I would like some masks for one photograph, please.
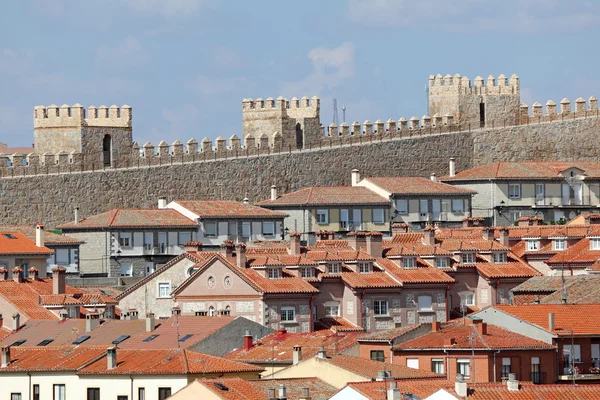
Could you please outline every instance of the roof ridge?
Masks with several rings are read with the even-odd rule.
[[[184,370],[186,374],[189,374],[190,372],[188,359],[187,354],[188,350],[187,349],[183,349],[182,352],[182,357],[184,366]],[[201,353],[200,353],[198,354],[203,354]]]

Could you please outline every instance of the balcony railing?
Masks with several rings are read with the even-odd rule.
[[[559,363],[559,375],[575,377],[575,379],[596,379],[600,380],[600,359],[583,359],[585,360],[572,362],[568,360],[565,360]]]
[[[541,197],[537,195],[532,200],[532,205],[537,206],[594,206],[598,204],[597,202],[592,202],[591,196],[573,197]]]

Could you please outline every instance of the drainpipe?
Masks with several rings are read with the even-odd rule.
[[[133,376],[131,375],[130,374],[131,390],[130,388],[131,392],[131,397],[129,398],[133,399],[134,393],[134,387]]]
[[[31,400],[32,398],[32,378],[31,373],[28,372],[27,374],[28,376],[28,380],[29,384],[28,385],[28,399]]]
[[[493,364],[494,382],[495,383],[497,382],[496,367],[496,354],[500,353],[501,350],[497,350],[499,351],[494,352],[493,357]]]
[[[449,380],[450,380],[449,375],[449,356],[448,349],[443,349],[443,351],[446,355],[446,364],[445,368],[446,374],[446,379]]]
[[[363,303],[363,299],[365,291],[363,288],[360,298],[360,303],[359,307],[360,317],[360,326],[364,328],[364,316]]]
[[[390,364],[393,364],[393,347],[392,340],[390,340],[388,341],[390,348],[390,355],[389,360],[390,358]]]
[[[450,287],[450,285],[447,285],[447,287],[445,291],[445,298],[446,302],[445,306],[446,312],[446,321],[448,321],[450,320],[448,298],[448,294]]]
[[[313,294],[310,299],[309,304],[309,315],[310,321],[309,328],[309,332],[313,332],[314,330],[314,326],[313,307],[313,303],[315,295]]]

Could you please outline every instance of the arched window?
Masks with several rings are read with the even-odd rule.
[[[209,309],[209,311],[208,315],[211,316],[215,316],[215,310],[213,306],[210,306]]]
[[[111,166],[112,164],[111,156],[112,150],[112,139],[110,135],[106,134],[103,139],[102,151],[103,165],[106,166]]]

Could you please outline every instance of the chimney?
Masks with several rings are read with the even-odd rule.
[[[17,331],[20,327],[20,315],[18,312],[12,315],[13,323],[13,331]]]
[[[36,227],[36,246],[39,247],[44,247],[45,238],[44,231],[44,225],[39,223]]]
[[[79,207],[77,206],[75,207],[74,208],[74,223],[77,224],[78,224],[80,219],[79,216]]]
[[[28,274],[31,280],[36,281],[40,280],[39,279],[39,271],[37,268],[33,267],[32,267],[28,269]]]
[[[271,201],[273,201],[277,200],[277,187],[276,185],[272,185],[271,188]]]
[[[437,321],[432,323],[431,330],[432,332],[436,332],[441,330],[441,322]]]
[[[107,368],[108,370],[112,370],[116,368],[117,366],[117,348],[118,347],[114,346],[107,349]]]
[[[158,209],[162,209],[166,208],[167,204],[167,198],[164,196],[160,196],[158,199]]]
[[[366,245],[367,253],[373,257],[378,258],[382,257],[383,234],[380,232],[370,232],[366,237]]]
[[[349,232],[347,235],[349,244],[353,249],[358,251],[362,247],[366,247],[366,233],[364,232]]]
[[[298,232],[292,232],[289,234],[290,238],[290,254],[293,255],[300,255],[301,253],[301,234]]]
[[[300,395],[299,400],[311,400],[310,393],[310,392],[309,388],[302,388],[301,397]]]
[[[7,281],[8,279],[8,269],[4,267],[0,267],[0,281]]]
[[[246,350],[252,349],[254,345],[253,342],[253,336],[251,335],[249,330],[245,330],[245,331],[243,339],[243,349]]]
[[[454,177],[456,173],[456,167],[455,158],[453,157],[452,156],[449,160],[449,175],[450,177]]]
[[[383,370],[379,371],[378,371],[376,379],[376,381],[385,381],[389,379],[392,376],[391,371]]]
[[[267,399],[270,400],[277,400],[277,396],[276,398],[275,393],[276,392],[274,388],[269,388],[268,390],[268,394]]]
[[[184,251],[187,252],[197,252],[202,251],[203,244],[201,242],[192,241],[184,243]]]
[[[327,357],[326,352],[324,346],[320,346],[319,350],[317,354],[317,358],[324,359],[328,358]]]
[[[100,314],[96,311],[90,311],[86,316],[86,332],[90,332],[95,328],[100,325]]]
[[[487,335],[487,323],[480,321],[476,323],[476,327],[477,331],[480,335]]]
[[[357,186],[360,180],[360,174],[358,169],[353,169],[351,172],[351,185],[353,186]]]
[[[474,226],[473,221],[474,219],[470,217],[464,217],[462,220],[462,226],[463,228],[470,227]]]
[[[52,269],[53,294],[65,294],[66,286],[66,269],[62,267],[58,266]]]
[[[122,319],[127,320],[137,320],[138,318],[138,311],[135,309],[128,309],[127,311],[122,314]]]
[[[249,199],[246,197],[242,200],[242,201],[244,205],[249,205],[250,203]]]
[[[151,312],[150,312],[146,314],[146,332],[150,332],[154,331],[155,327],[155,314]]]
[[[484,227],[483,230],[483,236],[484,240],[493,241],[494,239],[495,228],[493,227]]]
[[[519,391],[519,382],[516,378],[516,374],[514,373],[509,373],[508,376],[507,385],[507,389],[510,391]]]
[[[401,400],[401,396],[400,391],[397,387],[397,385],[395,381],[391,381],[390,384],[389,388],[387,389],[387,393],[386,400]]]
[[[433,172],[432,174],[431,172],[430,179],[431,181],[436,182],[437,180],[436,174]]]
[[[17,282],[18,283],[22,283],[23,281],[23,269],[20,267],[16,267],[12,269],[12,275],[13,281]]]
[[[301,346],[296,345],[296,346],[293,347],[293,365],[295,365],[299,363],[302,359],[302,353]]]
[[[432,226],[427,226],[424,230],[424,236],[423,241],[425,245],[435,245],[435,230]]]
[[[237,251],[236,252],[236,265],[240,268],[246,268],[246,245],[242,243],[237,243],[239,244],[236,244]]]
[[[553,331],[555,328],[555,317],[554,313],[550,312],[552,313],[548,313],[548,329],[549,331]]]
[[[233,256],[233,254],[235,247],[233,240],[224,240],[220,247],[221,247],[221,254],[222,254],[227,258],[229,258]]]
[[[10,352],[10,346],[3,346],[1,349],[1,357],[0,366],[1,368],[5,368],[9,365],[11,361]]]
[[[407,233],[408,231],[408,224],[401,222],[395,222],[391,224],[391,228],[392,234],[393,235],[401,233]]]
[[[510,247],[509,244],[509,229],[506,227],[500,227],[499,230],[499,243],[504,246],[506,247]]]
[[[462,374],[457,374],[456,376],[455,387],[455,391],[459,397],[464,398],[468,397],[467,396],[467,383],[466,383]]]
[[[286,387],[284,384],[280,384],[279,386],[278,395],[278,400],[287,400],[287,392]]]
[[[0,315],[0,329],[2,329],[3,325],[3,317],[1,313]]]
[[[529,217],[521,217],[519,218],[518,219],[517,226],[521,227],[525,226],[529,226],[531,225],[531,221]]]

